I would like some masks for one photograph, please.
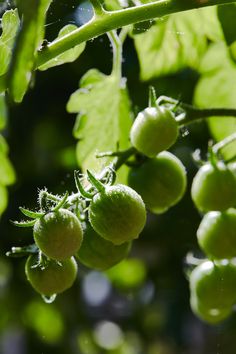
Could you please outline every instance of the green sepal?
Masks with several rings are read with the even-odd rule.
[[[93,195],[92,193],[86,191],[82,185],[79,177],[79,173],[78,171],[74,171],[74,178],[76,186],[76,187],[78,191],[81,195],[83,197],[86,199],[92,199]]]
[[[100,192],[104,191],[105,188],[103,184],[88,170],[87,171],[88,181]]]
[[[33,218],[34,219],[42,217],[45,214],[40,212],[36,212],[23,208],[24,207],[19,207],[19,210],[26,216],[30,218]]]
[[[68,191],[67,190],[64,196],[60,202],[58,203],[54,209],[52,209],[52,212],[55,212],[64,207],[67,202],[67,199],[69,195]]]
[[[11,257],[21,257],[26,256],[30,254],[34,254],[38,253],[39,249],[38,248],[35,244],[31,244],[33,245],[30,245],[22,247],[12,247],[11,250],[6,253],[6,256]]]
[[[14,221],[10,220],[10,221],[14,226],[21,227],[33,227],[36,221],[36,219],[35,219],[31,221],[21,221],[23,222]]]

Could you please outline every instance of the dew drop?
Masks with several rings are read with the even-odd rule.
[[[42,295],[42,297],[45,303],[49,304],[53,303],[57,296],[57,294],[54,294],[50,296],[44,295]]]

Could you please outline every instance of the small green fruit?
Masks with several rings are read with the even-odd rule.
[[[215,166],[210,163],[207,163],[199,169],[193,180],[191,192],[192,198],[196,206],[199,210],[203,212],[212,211],[223,211],[227,209],[235,206],[236,202],[236,179],[231,170],[228,169],[226,165],[222,162],[218,162]]]
[[[179,133],[178,128],[178,124],[172,112],[168,109],[162,106],[157,106],[155,107],[149,107],[140,112],[134,122],[131,129],[130,136],[131,142],[134,147],[140,152],[149,157],[154,157],[162,151],[166,150],[174,144],[177,139]]]
[[[50,212],[46,214],[41,218],[36,221],[33,231],[34,237],[35,242],[41,251],[49,258],[60,261],[69,258],[75,254],[79,249],[81,245],[83,237],[83,233],[81,224],[78,218],[70,211],[65,209],[61,209],[55,212]]]
[[[146,206],[150,211],[156,214],[159,214],[164,212],[177,203],[183,196],[185,192],[187,183],[185,168],[179,159],[172,154],[165,151],[156,156],[156,157],[145,162],[140,166],[131,169],[128,178],[129,185],[139,193],[143,199]]]
[[[138,237],[145,225],[146,221],[146,213],[145,206],[142,199],[139,194],[129,187],[124,185],[117,185],[113,186],[106,186],[104,190],[94,195],[89,207],[89,220],[93,228],[100,236],[116,245],[118,245],[132,240]]]
[[[28,280],[31,284],[34,289],[39,293],[46,296],[51,296],[62,292],[71,287],[74,282],[76,278],[77,272],[77,264],[73,257],[59,263],[53,260],[49,260],[43,268],[39,263],[38,256],[36,255],[31,255],[27,260],[25,267],[25,272]]]
[[[112,267],[118,263],[127,256],[131,246],[131,242],[124,243],[121,245],[115,245],[111,242],[106,240],[97,234],[89,224],[87,224],[84,230],[84,236],[82,245],[77,253],[77,257],[81,263],[90,268],[102,271],[108,269]]]

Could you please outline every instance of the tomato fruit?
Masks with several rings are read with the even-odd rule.
[[[137,116],[132,126],[130,133],[130,137],[132,145],[140,152],[149,157],[154,157],[160,152],[166,150],[174,144],[177,139],[179,131],[178,130],[178,124],[172,112],[168,109],[162,106],[158,106],[156,107],[149,107],[140,112]]]
[[[224,212],[214,211],[207,213],[204,217],[198,229],[197,234],[199,245],[209,258],[216,259],[221,259],[225,258],[228,259],[236,257],[236,210],[231,208]]]
[[[25,267],[25,272],[28,280],[31,284],[34,289],[39,293],[46,296],[51,296],[51,295],[60,293],[71,287],[74,282],[76,278],[77,272],[77,263],[73,257],[59,263],[53,260],[49,260],[47,264],[43,267],[38,264],[38,255],[32,255],[28,257]]]
[[[186,171],[183,165],[179,159],[169,152],[165,151],[160,153],[154,158],[148,160],[138,167],[132,168],[128,177],[128,184],[140,194],[143,199],[146,206],[149,210],[156,214],[159,214],[164,212],[177,203],[183,196],[185,192],[187,183],[186,175]]]
[[[105,239],[117,245],[130,241],[138,237],[144,227],[146,220],[146,213],[145,206],[142,199],[139,194],[130,187],[119,184],[121,185],[110,186],[106,186],[104,190],[94,195],[89,207],[89,220],[94,230]]]
[[[190,300],[190,305],[192,310],[195,315],[201,319],[201,320],[210,324],[216,324],[220,323],[228,318],[232,313],[232,306],[227,307],[218,309],[219,308],[208,308],[203,306],[202,304],[195,295],[191,295]]]
[[[204,212],[211,211],[223,211],[231,207],[234,207],[236,203],[236,179],[231,170],[229,170],[225,164],[219,161],[214,167],[211,163],[207,163],[201,167],[195,176],[193,180],[191,192],[192,198],[196,206],[199,210]]]
[[[81,263],[90,268],[102,271],[110,268],[119,262],[127,256],[131,246],[130,242],[123,243],[122,245],[115,245],[111,242],[106,240],[97,234],[89,224],[87,224],[84,230],[84,236],[82,245],[77,253],[77,257]]]
[[[236,266],[232,263],[226,260],[220,262],[214,263],[208,260],[209,261],[205,261],[195,268],[190,275],[190,289],[192,294],[197,297],[198,300],[204,307],[214,309],[229,308],[227,307],[232,306],[236,299]]]
[[[74,213],[65,209],[61,209],[55,212],[50,212],[44,215],[44,216],[37,220],[34,226],[33,233],[35,242],[41,251],[48,257],[52,259],[61,261],[69,258],[77,252],[81,245],[83,237],[83,233],[81,224],[79,220]]]

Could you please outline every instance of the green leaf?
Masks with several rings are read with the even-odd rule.
[[[7,72],[8,67],[10,60],[15,37],[18,29],[19,28],[19,24],[20,22],[17,9],[13,10],[6,11],[3,15],[2,20],[1,22],[2,32],[2,33],[0,37],[0,76]]]
[[[235,85],[236,79],[236,66],[230,58],[230,55],[224,42],[223,42],[212,45],[209,49],[203,59],[200,68],[202,75],[196,87],[194,99],[195,103],[198,107],[204,108],[219,107],[236,108],[236,89]],[[208,124],[213,138],[217,141],[221,140],[236,131],[236,118],[215,117],[208,119]],[[236,143],[232,143],[224,149],[224,155],[227,159],[236,155]]]
[[[104,75],[96,70],[91,70],[81,79],[81,88],[72,94],[67,105],[67,110],[71,113],[79,113],[76,123],[74,133],[79,140],[77,147],[77,156],[80,167],[82,165],[84,171],[88,169],[96,172],[100,171],[104,164],[109,162],[111,158],[98,159],[94,156],[99,152],[110,151],[116,151],[118,143],[121,150],[126,149],[129,145],[129,132],[132,122],[130,112],[130,104],[126,88],[124,82],[120,83],[120,80],[113,75],[109,76]]]
[[[43,71],[48,69],[49,68],[56,66],[63,65],[61,64],[72,62],[76,60],[84,50],[86,45],[86,43],[81,43],[83,44],[78,45],[71,49],[56,57],[42,65],[38,68],[39,70]],[[63,37],[63,36],[68,34],[78,28],[77,27],[77,26],[70,24],[62,28],[59,33],[57,38]]]
[[[135,36],[135,44],[140,63],[141,73],[142,80],[149,80],[156,77],[168,74],[174,73],[186,67],[197,69],[202,56],[205,52],[207,48],[207,43],[208,39],[213,40],[222,39],[222,34],[217,17],[215,8],[205,8],[171,15],[167,18],[157,20],[156,24],[152,26],[150,30],[145,33]]]
[[[220,21],[223,31],[225,39],[227,44],[230,45],[236,40],[236,28],[235,24],[236,12],[236,4],[232,3],[227,5],[221,6],[218,7],[218,17]]]
[[[104,6],[107,11],[113,11],[122,9],[122,5],[121,7],[119,0],[105,0],[104,3],[105,6]]]
[[[19,0],[19,8],[23,14],[23,18],[22,25],[17,37],[15,46],[14,47],[12,60],[10,66],[8,81],[9,87],[9,92],[15,102],[21,102],[29,85],[36,57],[36,53],[44,34],[44,27],[46,12],[52,0],[39,0],[35,1],[29,0]]]
[[[15,175],[14,170],[11,163],[5,154],[0,151],[0,184],[5,186],[8,185],[13,184],[15,181]]]
[[[6,123],[7,119],[7,110],[5,102],[5,96],[4,94],[0,94],[0,131],[5,128]]]
[[[5,210],[7,206],[8,202],[8,195],[7,190],[4,186],[0,185],[0,217]]]
[[[0,154],[2,153],[7,154],[9,150],[7,143],[3,136],[0,134]]]

